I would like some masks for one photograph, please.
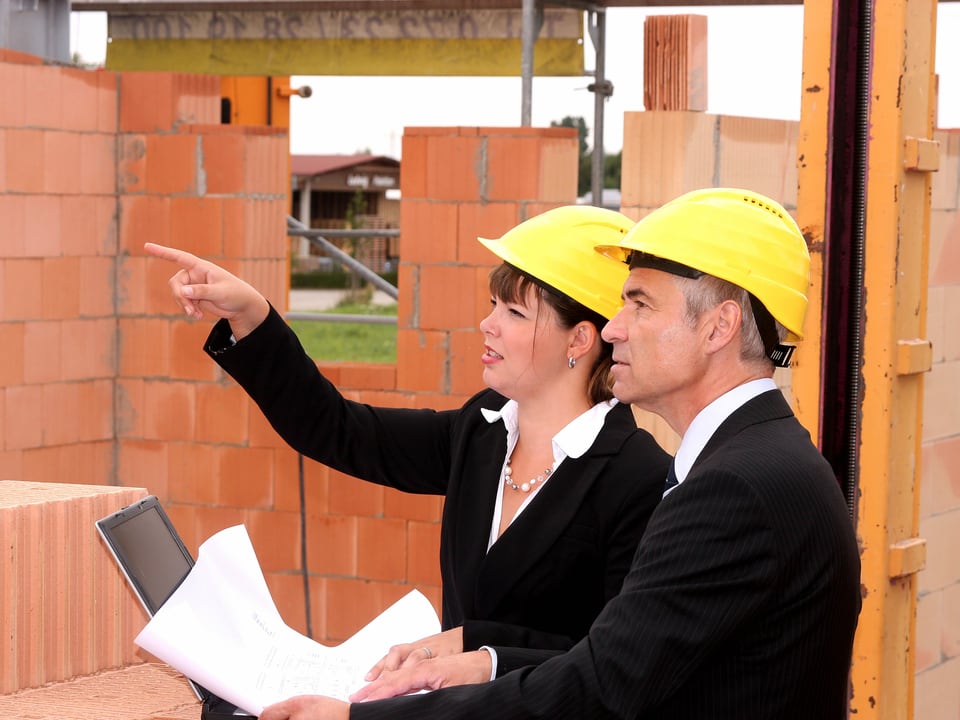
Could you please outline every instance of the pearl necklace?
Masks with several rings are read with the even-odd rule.
[[[512,477],[511,460],[511,456],[506,458],[503,474],[504,484],[516,491],[520,491],[524,493],[529,493],[534,486],[545,481],[552,473],[552,467],[548,467],[540,474],[526,482],[519,485],[514,482]]]

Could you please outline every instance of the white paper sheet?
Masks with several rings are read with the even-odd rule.
[[[299,694],[320,694],[343,699],[364,685],[363,674],[395,644],[409,642],[440,631],[440,622],[430,602],[415,589],[342,644],[331,647],[313,641],[285,625],[271,597],[245,527],[240,524],[217,533],[201,545],[197,562],[185,580],[134,640],[138,645],[207,689],[255,716],[270,704]]]

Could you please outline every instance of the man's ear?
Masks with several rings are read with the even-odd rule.
[[[716,352],[730,343],[739,333],[743,319],[742,309],[738,303],[733,300],[726,300],[712,310],[709,314],[709,333],[707,338],[708,352]]]

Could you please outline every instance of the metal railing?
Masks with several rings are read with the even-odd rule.
[[[287,236],[307,238],[311,244],[319,248],[322,252],[383,292],[394,300],[398,299],[398,289],[364,264],[336,246],[327,238],[399,237],[399,229],[311,229],[292,216],[287,216]],[[285,317],[289,320],[299,320],[350,323],[385,324],[396,324],[396,316],[325,313],[288,312]]]

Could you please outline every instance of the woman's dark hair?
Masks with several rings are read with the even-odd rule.
[[[612,366],[612,346],[598,335],[607,321],[602,315],[541,282],[528,274],[507,263],[503,263],[491,271],[489,284],[491,295],[508,303],[525,303],[530,289],[534,290],[540,301],[550,306],[556,313],[561,327],[569,329],[583,321],[589,322],[595,326],[600,342],[600,353],[592,371],[588,387],[588,395],[591,403],[595,404],[612,399],[610,370]]]

